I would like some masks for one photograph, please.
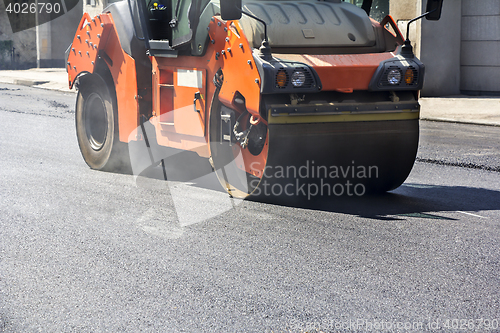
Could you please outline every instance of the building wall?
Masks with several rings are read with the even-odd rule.
[[[65,52],[73,40],[78,25],[83,14],[81,2],[65,14],[49,22],[37,26],[37,63],[38,67],[65,67]]]
[[[83,10],[84,12],[88,12],[91,17],[93,17],[101,13],[108,3],[107,0],[82,0],[84,1],[83,6]]]
[[[439,96],[454,95],[462,93],[469,94],[500,94],[500,0],[445,0],[443,4],[442,16],[439,21],[430,21],[423,19],[417,24],[413,23],[410,29],[410,38],[414,47],[415,54],[426,64],[426,74],[422,96]],[[417,16],[424,12],[427,0],[412,0],[404,1],[392,0],[390,4],[390,13],[398,23],[401,31],[405,34],[408,20]]]
[[[441,19],[437,21],[430,21],[425,18],[410,24],[410,37],[416,56],[420,58],[426,67],[426,72],[422,96],[440,96],[460,94],[460,62],[461,32],[461,0],[454,0],[450,1],[444,1]],[[397,1],[393,0],[390,4],[390,14],[396,21],[402,33],[405,37],[408,21],[424,13],[427,1],[419,0]]]
[[[22,69],[34,67],[36,66],[36,33],[35,28],[24,30],[13,34],[4,3],[4,1],[0,1],[0,69],[15,68]],[[31,20],[30,16],[19,15],[19,19],[17,23],[22,24],[27,22],[21,22],[24,20]],[[15,48],[14,63],[12,63],[11,55],[13,46]]]
[[[82,3],[78,4],[65,14],[49,22],[36,26],[36,15],[25,15],[19,14],[14,23],[19,25],[13,28],[20,31],[20,26],[34,26],[31,28],[13,33],[5,8],[4,2],[0,0],[0,69],[5,68],[9,68],[22,69],[36,67],[64,67],[64,57],[66,49],[72,41],[78,24],[82,15]],[[11,45],[15,48],[15,63],[12,64],[10,50],[5,49]],[[32,20],[27,23],[26,20]]]
[[[412,19],[420,15],[421,14],[420,10],[422,1],[420,0],[398,1],[392,0],[390,2],[389,13],[395,20],[397,24],[399,29],[406,39],[407,33],[407,23]],[[420,30],[421,22],[417,21],[410,25],[410,40],[412,43],[414,53],[420,58]]]
[[[429,21],[424,18],[421,23],[421,59],[426,66],[426,75],[422,92],[422,96],[443,96],[460,94],[461,75],[460,70],[461,30],[461,4],[462,0],[454,0],[452,1],[444,1],[441,19],[438,21]],[[422,6],[422,10],[425,10],[425,2]]]
[[[461,83],[460,87],[462,92],[470,94],[485,94],[496,93],[500,94],[500,1],[496,0],[462,0],[462,22],[461,45]]]

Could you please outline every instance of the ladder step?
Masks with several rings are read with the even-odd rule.
[[[175,50],[171,48],[168,40],[149,40],[149,44],[150,48],[148,51],[151,56],[173,57],[177,57],[178,53],[177,50]]]

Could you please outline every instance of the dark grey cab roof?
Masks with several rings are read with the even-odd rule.
[[[270,45],[276,47],[354,47],[373,46],[376,42],[375,32],[371,22],[365,11],[349,3],[337,1],[333,2],[321,1],[254,1],[243,1],[243,10],[248,12],[264,20],[267,24]],[[240,23],[251,45],[258,48],[264,36],[264,29],[263,24],[243,14]]]

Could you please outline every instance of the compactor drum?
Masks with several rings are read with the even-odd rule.
[[[84,159],[91,168],[102,170],[138,170],[140,165],[168,164],[171,152],[190,151],[209,161],[224,189],[233,197],[264,196],[269,197],[360,196],[366,193],[392,190],[402,184],[410,173],[417,153],[419,130],[419,111],[418,96],[423,84],[425,66],[413,55],[410,41],[404,40],[390,15],[379,23],[368,17],[371,1],[365,0],[361,8],[343,1],[245,1],[221,0],[166,0],[162,1],[124,0],[112,4],[94,18],[84,14],[72,44],[67,52],[67,66],[70,89],[75,85],[79,90],[76,114],[77,137]],[[442,1],[429,0],[425,17],[439,19]],[[141,142],[148,151],[142,155],[135,152]]]

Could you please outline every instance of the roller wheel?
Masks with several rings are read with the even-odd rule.
[[[77,138],[82,155],[85,161],[92,169],[116,172],[130,172],[130,160],[128,154],[128,148],[126,144],[119,141],[117,120],[116,105],[114,93],[100,76],[95,74],[84,76],[80,83],[76,106],[76,113],[75,117]]]

